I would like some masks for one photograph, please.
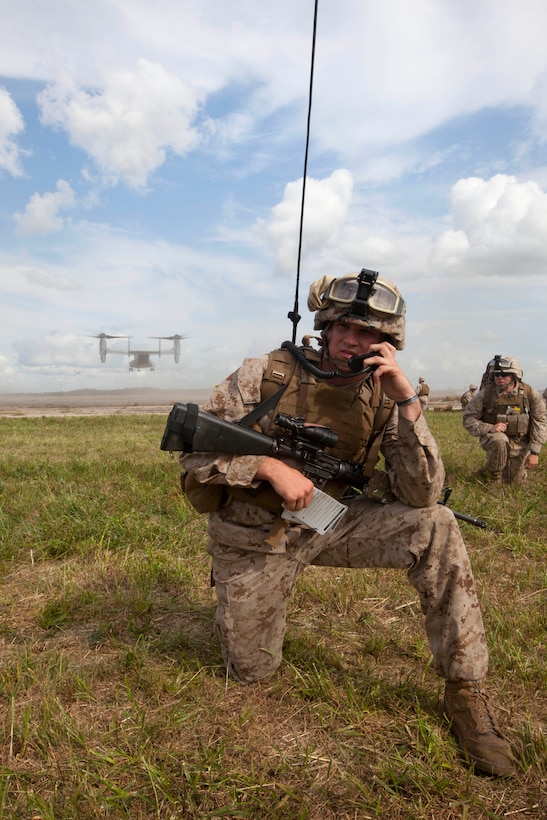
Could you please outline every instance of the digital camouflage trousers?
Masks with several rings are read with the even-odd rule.
[[[394,568],[406,571],[410,583],[418,593],[435,670],[446,679],[479,680],[487,674],[488,654],[481,612],[468,554],[456,520],[451,510],[439,504],[425,508],[412,508],[397,501],[386,505],[360,498],[349,500],[349,509],[333,532],[322,535],[297,527],[289,531],[287,548],[281,552],[268,552],[245,548],[246,527],[237,527],[237,539],[232,528],[229,543],[222,543],[222,528],[218,529],[214,538],[210,537],[209,549],[213,562],[213,574],[218,600],[214,628],[221,644],[223,658],[230,674],[243,683],[249,683],[272,674],[281,663],[289,600],[296,581],[308,564],[352,568]]]
[[[524,465],[529,449],[528,442],[520,441],[508,437],[505,433],[493,432],[480,437],[480,443],[487,456],[486,469],[491,473],[500,473],[504,482],[508,484],[520,483],[526,479],[527,471]]]

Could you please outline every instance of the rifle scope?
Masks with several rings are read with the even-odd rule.
[[[275,416],[274,422],[277,426],[290,431],[294,436],[298,436],[323,447],[334,447],[338,441],[338,435],[326,426],[306,424],[303,417],[293,417],[287,414],[280,413]]]

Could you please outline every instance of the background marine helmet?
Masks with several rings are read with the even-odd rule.
[[[494,375],[495,371],[504,375],[513,374],[518,381],[522,380],[523,373],[519,363],[515,358],[507,356],[496,355],[488,363],[481,380],[480,390],[494,382]]]
[[[425,383],[425,378],[422,376],[420,376],[419,379],[419,383]]]
[[[360,301],[358,297],[360,278],[365,273],[374,273],[364,270],[360,273],[351,273],[338,278],[326,275],[311,284],[308,297],[308,309],[315,313],[314,322],[314,330],[322,330],[333,321],[346,321],[374,329],[389,336],[396,349],[403,350],[405,342],[405,320],[406,304],[398,288],[390,281],[376,274],[363,310],[362,299],[357,311],[354,306]]]
[[[518,381],[522,380],[523,372],[517,359],[513,357],[496,355],[490,364],[492,364],[492,369],[493,375],[514,375]]]

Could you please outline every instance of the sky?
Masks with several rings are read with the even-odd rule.
[[[397,358],[413,384],[423,375],[433,390],[462,390],[480,379],[486,363],[496,354],[518,357],[527,382],[542,392],[547,384],[545,325],[547,301],[547,4],[541,0],[320,0],[280,0],[268,4],[247,0],[26,0],[0,4],[0,393],[146,387],[178,390],[212,388],[249,356],[261,355],[292,338],[291,310],[301,314],[295,340],[313,332],[313,316],[307,309],[308,288],[314,280],[369,268],[397,284],[407,302],[407,345]],[[184,335],[178,364],[165,340],[154,370],[129,370],[128,350],[155,350],[157,336]],[[130,337],[110,340],[105,362],[101,362],[97,334]],[[303,223],[299,246],[304,177]]]

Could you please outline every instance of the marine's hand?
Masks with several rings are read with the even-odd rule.
[[[263,461],[255,476],[257,479],[269,481],[273,488],[282,498],[287,509],[294,512],[301,510],[308,506],[312,499],[314,488],[313,482],[300,472],[281,460],[267,456]]]
[[[415,394],[415,390],[397,362],[395,346],[385,341],[370,346],[370,352],[377,352],[377,356],[367,359],[367,364],[373,364],[377,366],[374,375],[375,381],[381,381],[383,391],[390,398],[396,402],[404,401]],[[409,405],[399,408],[399,414],[410,420],[416,420],[420,414],[421,410],[420,403],[416,401]]]
[[[492,426],[491,432],[496,432],[505,433],[507,429],[507,423],[503,422],[498,422],[493,425]]]
[[[537,454],[529,453],[528,454],[525,460],[525,468],[534,468],[538,467],[539,463],[539,457]]]

